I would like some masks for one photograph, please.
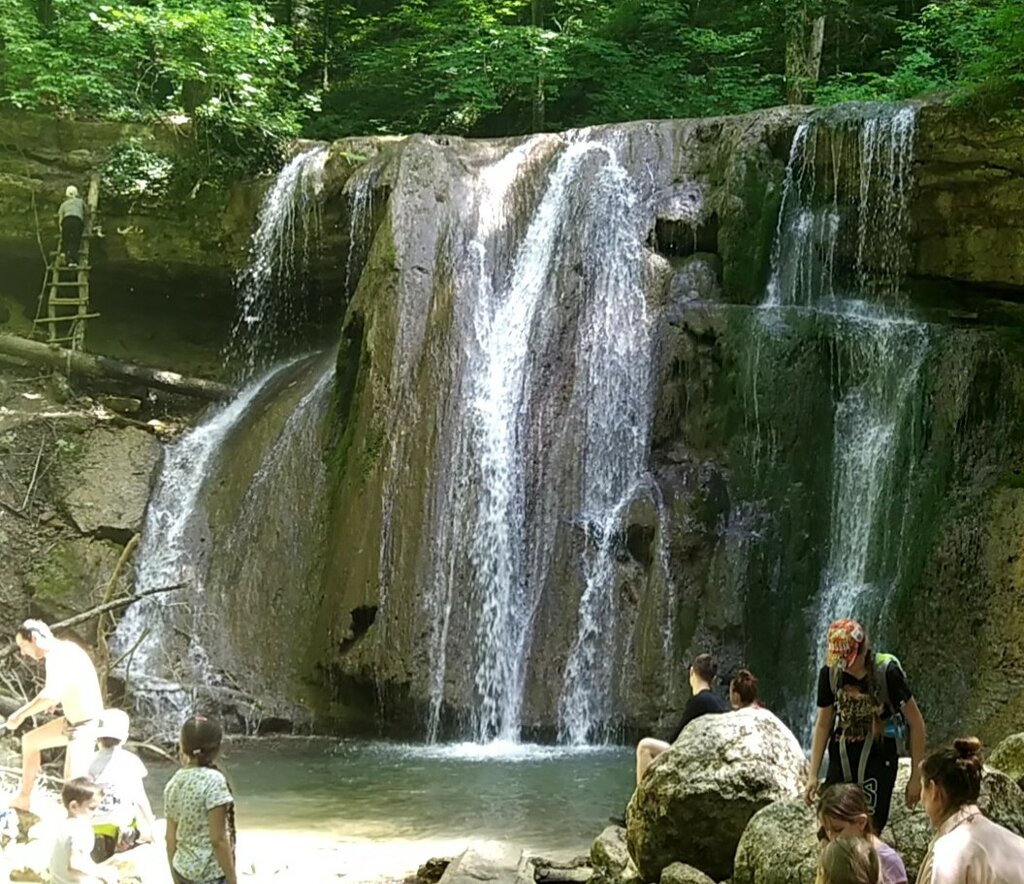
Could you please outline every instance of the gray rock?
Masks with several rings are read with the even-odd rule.
[[[743,833],[736,852],[732,884],[813,884],[816,874],[819,852],[815,814],[801,799],[775,802],[763,808],[753,816]]]
[[[986,760],[988,766],[1004,773],[1013,781],[1019,783],[1024,777],[1024,733],[1016,733],[1007,737],[994,748]]]
[[[510,848],[497,856],[484,856],[472,849],[466,849],[447,866],[439,881],[439,884],[479,884],[479,882],[492,881],[502,884],[514,884],[520,857],[520,853]]]
[[[74,449],[61,458],[58,476],[58,497],[79,530],[85,533],[93,533],[100,529],[136,532],[141,528],[155,468],[161,456],[161,445],[149,433],[135,428],[117,429],[100,428],[88,431],[70,442]]]
[[[627,849],[626,830],[617,826],[608,826],[591,845],[590,855],[593,874],[590,880],[592,884],[618,884],[618,882],[628,882],[637,880],[637,872]]]
[[[715,884],[714,880],[710,878],[699,870],[689,865],[677,862],[670,865],[663,870],[660,879],[660,884]]]
[[[721,259],[712,254],[695,254],[680,265],[670,280],[669,300],[673,307],[679,307],[683,304],[696,301],[718,301],[721,297],[719,279],[721,272]]]
[[[673,746],[656,760],[634,794],[627,811],[629,850],[644,881],[658,880],[663,869],[674,862],[689,863],[718,880],[732,876],[736,848],[749,821],[758,810],[774,801],[799,797],[807,765],[798,741],[776,716],[764,709],[750,709],[722,715],[705,716],[686,726]]]

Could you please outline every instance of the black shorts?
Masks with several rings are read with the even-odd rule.
[[[891,738],[884,738],[873,743],[865,771],[863,789],[876,834],[880,834],[888,821],[898,768],[898,751],[896,741]],[[845,782],[838,740],[831,740],[828,745],[829,764],[825,780],[825,786]],[[846,747],[852,776],[851,781],[856,782],[863,742],[847,740]]]

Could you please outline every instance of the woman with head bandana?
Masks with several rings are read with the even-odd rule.
[[[925,748],[925,724],[899,661],[891,655],[874,653],[862,626],[856,620],[842,619],[832,623],[828,629],[826,659],[818,678],[817,703],[818,708],[811,749],[810,768],[805,793],[808,803],[813,802],[818,790],[821,764],[827,747],[829,761],[824,783],[855,782],[864,790],[875,831],[881,833],[888,819],[898,762],[898,746],[907,728],[913,768],[905,794],[906,804],[911,808],[920,801],[921,787],[918,775]]]

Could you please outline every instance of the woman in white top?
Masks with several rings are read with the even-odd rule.
[[[952,747],[932,752],[921,765],[922,795],[923,806],[936,831],[918,875],[917,884],[1024,884],[1024,839],[985,817],[976,804],[980,791],[983,761],[980,751],[981,743],[975,737],[955,740]]]

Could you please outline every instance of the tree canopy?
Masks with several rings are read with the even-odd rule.
[[[1024,94],[1024,0],[650,0],[274,0],[268,3],[239,0],[0,0],[0,104],[78,117],[145,120],[160,116],[191,120],[198,141],[247,157],[248,167],[267,165],[280,138],[301,134],[317,137],[420,131],[491,136],[644,118],[719,115],[783,103],[902,98],[943,91],[974,113],[1019,112]]]

